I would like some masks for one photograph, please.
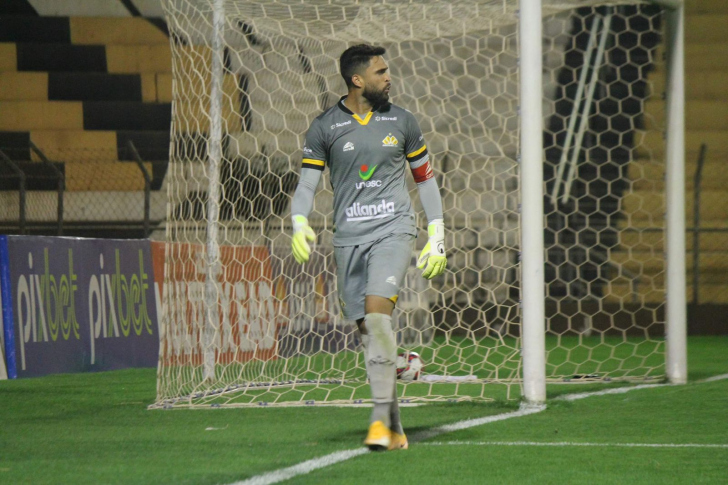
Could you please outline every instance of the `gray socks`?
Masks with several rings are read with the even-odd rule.
[[[370,422],[381,421],[388,427],[393,424],[401,430],[399,423],[399,411],[396,396],[396,362],[397,350],[394,332],[392,328],[392,317],[384,314],[372,313],[365,316],[364,324],[367,334],[362,336],[366,366],[369,377],[372,397],[374,405]]]

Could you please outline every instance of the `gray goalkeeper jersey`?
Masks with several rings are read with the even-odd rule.
[[[416,235],[415,217],[406,182],[406,168],[411,167],[418,182],[432,177],[424,138],[413,114],[403,108],[389,104],[373,110],[363,119],[349,110],[343,103],[344,97],[338,103],[316,118],[312,123],[307,133],[303,153],[302,167],[322,170],[328,165],[334,196],[334,246],[351,246],[373,241],[388,234],[399,233]],[[427,176],[421,173],[418,180],[418,167],[423,172],[426,168]]]

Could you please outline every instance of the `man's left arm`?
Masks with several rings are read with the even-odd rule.
[[[420,199],[428,221],[428,241],[419,256],[417,266],[424,269],[423,278],[431,279],[443,273],[447,262],[444,243],[444,225],[442,201],[437,182],[430,163],[430,159],[424,139],[413,116],[406,142],[406,157],[418,188]]]

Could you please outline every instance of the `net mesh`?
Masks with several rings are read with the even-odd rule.
[[[324,1],[224,1],[224,21],[215,29],[213,3],[194,0],[164,1],[171,38],[174,82],[171,159],[167,175],[168,203],[164,295],[157,406],[292,405],[367,401],[369,392],[356,326],[339,315],[331,238],[333,194],[325,171],[309,221],[319,237],[310,261],[302,267],[290,255],[290,200],[298,178],[304,134],[315,117],[338,100],[346,89],[338,70],[338,56],[351,44],[369,42],[384,46],[393,81],[393,102],[414,112],[422,129],[443,196],[449,268],[444,276],[426,283],[412,267],[395,311],[398,347],[419,352],[425,365],[420,381],[399,383],[399,398],[416,401],[519,398],[520,394],[520,326],[517,1],[410,2]],[[660,10],[640,5],[595,6],[589,1],[544,2],[544,121],[545,191],[556,196],[546,202],[547,247],[548,377],[560,381],[660,378],[663,371],[661,320],[662,304],[644,295],[647,278],[654,289],[658,279],[629,269],[623,260],[659,254],[643,240],[629,245],[647,196],[630,205],[633,167],[663,167],[657,145],[662,118],[648,110],[660,28]],[[210,108],[215,33],[220,31],[221,105],[217,114]],[[426,239],[426,226],[413,180],[408,185],[418,214],[419,249]],[[659,233],[658,220],[644,217],[642,227]],[[213,128],[219,120],[223,137],[217,145]],[[579,90],[585,96],[592,90],[592,103],[578,101]],[[219,213],[208,221],[210,199]],[[589,112],[571,108],[589,104]],[[619,287],[627,277],[630,289]]]

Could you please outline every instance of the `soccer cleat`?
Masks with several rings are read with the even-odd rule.
[[[391,441],[391,431],[386,427],[382,421],[376,421],[370,425],[368,433],[364,443],[371,451],[384,451],[389,449]]]
[[[408,449],[408,442],[407,438],[405,434],[399,434],[391,430],[390,440],[390,444],[387,450]]]

